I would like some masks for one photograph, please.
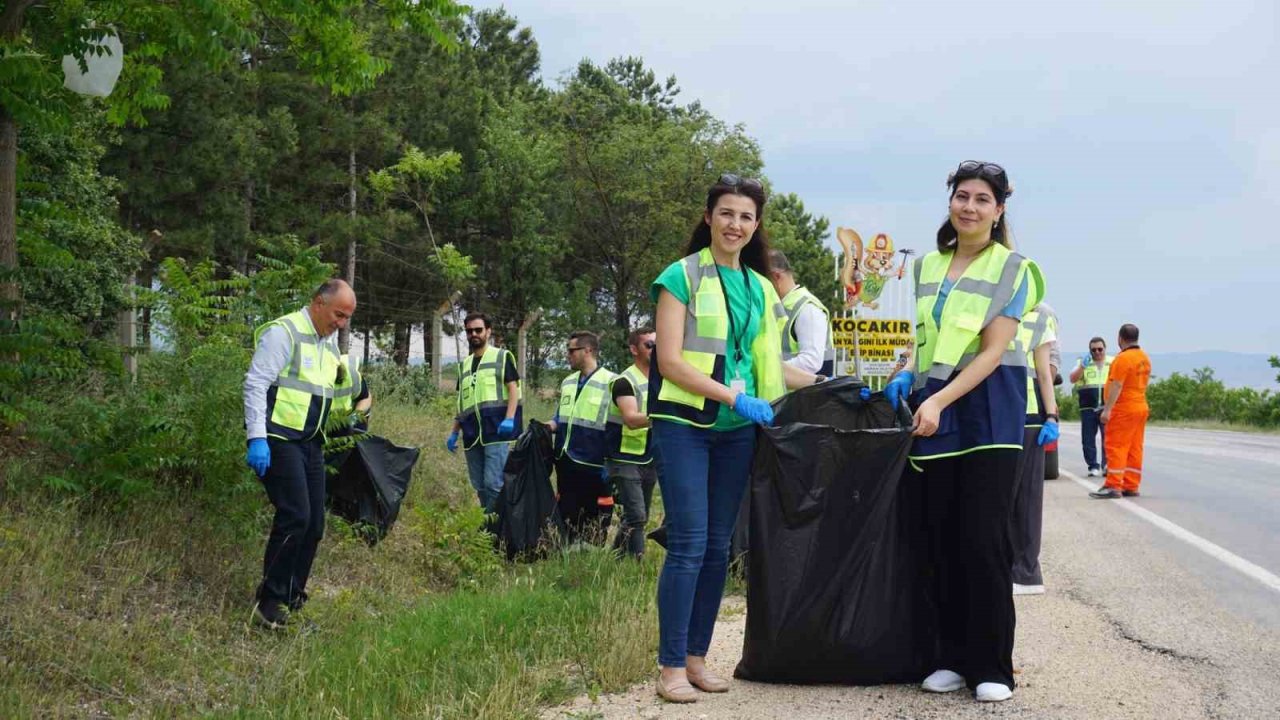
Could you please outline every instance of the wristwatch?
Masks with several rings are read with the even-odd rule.
[[[1045,420],[1047,421],[1051,419],[1056,422],[1060,422],[1059,413],[1045,413]]]

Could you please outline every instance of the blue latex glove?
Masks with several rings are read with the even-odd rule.
[[[449,452],[456,453],[458,440],[458,435],[457,431],[452,431],[446,439],[446,446]]]
[[[859,392],[859,396],[862,401],[869,401],[872,393],[870,389],[866,387],[862,387]]]
[[[248,441],[246,456],[246,463],[259,477],[263,477],[269,468],[271,460],[269,446],[266,438],[254,438]]]
[[[510,438],[515,436],[516,432],[514,418],[506,418],[499,424],[498,431],[499,438]]]
[[[1081,355],[1078,359],[1080,366],[1084,367],[1091,363],[1092,361],[1090,357],[1086,355]]]
[[[1058,422],[1050,419],[1043,426],[1038,436],[1037,440],[1038,446],[1044,446],[1059,439],[1060,432]]]
[[[750,396],[743,392],[739,392],[734,402],[733,409],[739,416],[756,424],[767,425],[772,423],[774,415],[771,405],[762,399]]]
[[[908,397],[915,380],[914,373],[905,370],[898,373],[884,388],[884,395],[890,402],[893,408],[897,410],[901,402]]]

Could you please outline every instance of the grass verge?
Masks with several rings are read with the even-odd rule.
[[[644,563],[620,562],[603,549],[557,555],[532,565],[506,565],[491,551],[461,457],[442,448],[450,422],[446,403],[422,407],[384,403],[376,408],[373,432],[423,449],[401,518],[388,539],[371,549],[332,518],[313,573],[306,616],[317,629],[270,634],[249,626],[250,603],[271,511],[262,492],[212,498],[195,492],[160,495],[113,507],[31,491],[6,497],[0,505],[0,717],[318,717],[535,718],[540,706],[578,694],[617,690],[651,673],[657,638],[653,596],[661,553],[651,553]],[[8,473],[23,470],[6,459]]]

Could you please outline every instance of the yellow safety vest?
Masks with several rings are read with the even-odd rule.
[[[474,373],[470,370],[475,356],[468,356],[458,363],[459,383],[456,420],[459,424],[464,448],[474,447],[477,442],[484,445],[511,441],[515,438],[499,439],[498,434],[499,426],[506,416],[508,400],[506,383],[502,382],[508,350],[489,346],[482,355]],[[516,414],[514,420],[517,432],[523,427],[522,408],[522,381],[517,386],[518,397]]]
[[[835,356],[829,310],[811,292],[802,286],[796,286],[781,300],[787,315],[782,334],[782,358],[784,362],[791,360],[799,354],[799,341],[795,334],[795,322],[802,309],[809,304],[823,312],[825,333],[826,333],[822,363],[818,373],[827,377],[833,377]]]
[[[1026,310],[1040,303],[1045,285],[1027,259],[994,242],[969,265],[950,290],[938,323],[932,314],[954,252],[931,252],[916,261],[914,268],[917,303],[917,377],[911,403],[916,407],[944,387],[979,354],[982,332],[1011,302],[1025,278],[1028,286]],[[914,461],[956,456],[984,448],[1022,448],[1027,388],[1026,353],[1014,343],[1003,352],[997,370],[942,412],[935,436],[915,438],[910,458]]]
[[[625,425],[621,412],[615,402],[610,402],[607,435],[610,459],[637,464],[648,464],[652,459],[649,443],[649,428],[633,429]],[[620,378],[625,378],[632,385],[640,414],[647,414],[648,378],[633,364],[620,375],[615,377],[613,382]],[[612,396],[612,381],[609,394]]]
[[[610,389],[615,374],[599,366],[589,377],[579,391],[578,382],[581,373],[576,371],[567,376],[561,384],[557,428],[555,434],[555,452],[558,457],[568,456],[572,460],[581,464],[599,467],[603,466],[606,450],[606,433],[611,402]]]
[[[341,361],[336,345],[318,336],[305,308],[263,324],[256,329],[254,339],[255,347],[268,327],[279,326],[285,328],[291,339],[290,360],[267,391],[267,436],[290,441],[309,440],[321,432],[327,420],[334,393],[337,370]]]
[[[701,373],[719,383],[725,384],[729,327],[728,310],[714,259],[708,247],[682,259],[689,293],[683,336],[682,358]],[[748,270],[764,292],[765,317],[761,318],[757,335],[750,347],[757,397],[772,402],[786,392],[780,353],[782,330],[787,314],[771,282],[753,270]],[[664,419],[704,428],[714,427],[721,403],[684,389],[675,382],[664,382],[655,350],[652,361],[650,383],[650,417]]]
[[[1040,388],[1037,381],[1034,354],[1036,349],[1044,343],[1046,335],[1056,336],[1057,317],[1037,307],[1025,315],[1019,328],[1017,342],[1026,350],[1027,360],[1027,396],[1026,423],[1028,427],[1041,427],[1044,422],[1042,399],[1040,395]]]

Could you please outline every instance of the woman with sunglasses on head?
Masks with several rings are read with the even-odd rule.
[[[664,464],[660,486],[666,514],[667,554],[658,584],[660,696],[671,702],[694,702],[698,692],[725,692],[730,683],[707,669],[705,661],[725,584],[730,538],[747,482],[755,446],[755,424],[769,425],[774,417],[769,402],[781,396],[792,373],[813,382],[818,378],[781,363],[781,326],[787,315],[768,277],[768,243],[761,219],[767,197],[759,180],[724,174],[708,191],[704,214],[692,233],[685,257],[666,268],[650,287],[656,306],[656,348],[650,369],[649,410],[656,442],[662,449]]]
[[[1003,168],[992,163],[966,161],[947,178],[950,193],[949,216],[937,233],[937,249],[914,262],[917,305],[916,370],[899,374],[885,389],[894,405],[907,395],[914,411],[915,437],[910,455],[909,490],[922,495],[927,546],[926,557],[939,610],[939,667],[921,685],[926,691],[949,692],[969,686],[979,701],[1001,701],[1010,698],[1014,685],[1012,659],[1015,620],[1012,585],[1009,526],[1023,436],[1027,401],[1026,355],[1013,345],[1023,315],[1043,298],[1043,284],[1035,264],[1012,251],[1005,204],[1013,189]]]

